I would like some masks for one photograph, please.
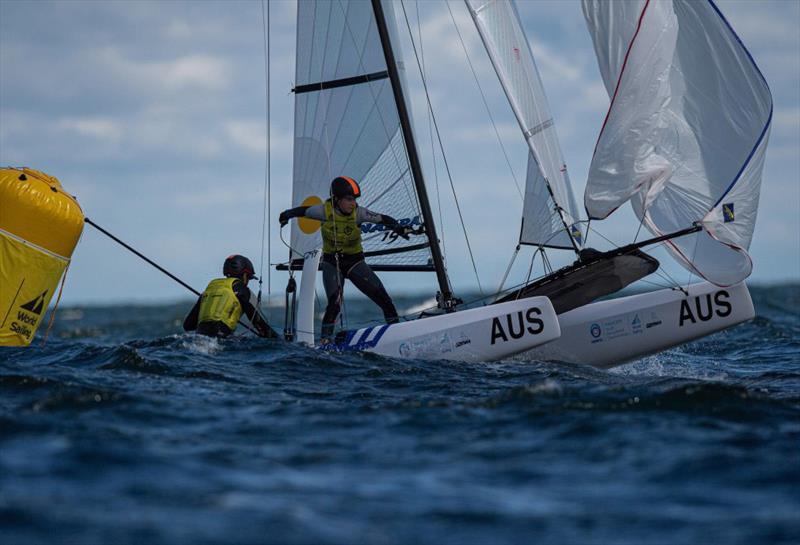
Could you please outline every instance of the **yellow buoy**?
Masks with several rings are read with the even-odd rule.
[[[0,346],[26,346],[30,344],[42,320],[61,277],[67,267],[84,225],[84,215],[75,198],[63,191],[61,184],[56,178],[29,168],[1,168],[0,173]]]

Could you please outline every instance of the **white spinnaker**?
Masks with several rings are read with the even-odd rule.
[[[682,265],[717,285],[728,286],[747,278],[753,267],[747,252],[755,225],[763,165],[772,117],[772,98],[767,83],[749,53],[711,0],[634,0],[615,2],[583,0],[583,9],[611,103],[595,149],[584,199],[589,218],[604,219],[628,199],[641,222],[655,235],[670,234],[701,223],[703,231],[669,240],[668,248]]]
[[[520,237],[520,243],[573,249],[566,227],[570,228],[579,247],[583,243],[578,209],[542,82],[517,12],[513,0],[465,0],[474,21],[530,149],[523,212],[523,225]],[[562,219],[556,207],[561,207]],[[551,199],[548,185],[553,194]]]
[[[409,166],[391,85],[371,3],[362,0],[298,1],[295,103],[294,161],[292,204],[298,206],[328,199],[331,180],[337,176],[348,176],[358,181],[363,192],[358,204],[416,227],[421,223],[419,204]],[[395,237],[388,237],[380,225],[362,225],[364,251],[368,252],[394,250],[427,242],[425,235],[413,236],[410,241]],[[292,224],[291,243],[295,258],[322,246],[318,223],[302,220]],[[428,248],[367,258],[370,264],[427,265],[430,255]],[[383,1],[391,38],[397,36],[392,2]]]

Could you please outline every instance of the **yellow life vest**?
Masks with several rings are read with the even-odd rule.
[[[233,331],[236,327],[243,311],[242,307],[233,289],[233,283],[238,280],[235,278],[221,278],[212,280],[208,285],[201,297],[199,312],[198,323],[213,321],[223,323]]]
[[[346,215],[335,212],[333,206],[331,199],[325,200],[325,213],[326,221],[322,223],[321,229],[323,242],[323,252],[327,254],[341,253],[351,255],[363,252],[361,237],[361,230],[356,221],[356,207],[350,214]]]

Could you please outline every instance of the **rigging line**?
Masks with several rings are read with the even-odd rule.
[[[267,256],[271,255],[271,214],[271,166],[270,101],[270,39],[269,32],[270,28],[269,19],[270,15],[268,3],[265,9],[265,1],[261,0],[262,30],[264,49],[264,65],[266,86],[265,91],[265,98],[266,152],[265,169],[264,192],[262,214],[261,245],[259,280],[259,289],[257,297],[257,306],[261,308],[261,301],[264,270],[265,240],[266,239]],[[271,297],[271,268],[267,266],[268,312],[271,316],[269,301]]]
[[[502,291],[517,256],[521,248],[521,245],[517,244],[511,258],[508,266],[503,276],[500,284],[497,290],[496,294],[499,295]]]
[[[633,243],[636,243],[642,227],[644,222],[645,216],[643,213],[642,216],[634,238]]]
[[[445,0],[446,5],[460,42],[472,74],[477,86],[497,139],[517,190],[520,198],[524,198],[519,184],[506,149],[499,134],[499,132],[492,114],[486,97],[478,78],[459,28],[449,4],[449,0]]]
[[[660,264],[659,267],[653,274],[657,275],[663,280],[667,282],[672,282],[673,287],[680,287],[680,282],[676,282],[666,271],[662,271],[663,268]],[[593,231],[601,238],[610,244],[615,248],[619,248],[621,246],[615,242],[596,229]],[[655,246],[657,248],[664,245],[663,241],[662,243]]]
[[[543,265],[547,274],[552,274],[553,270],[553,268],[548,256],[547,255],[544,248],[542,246],[541,251],[543,261]]]
[[[390,133],[386,120],[381,109],[377,107],[378,101],[378,97],[375,93],[374,84],[382,84],[384,80],[372,81],[366,83],[373,101],[374,108],[377,112],[386,137],[388,142],[387,149],[391,149],[391,154],[398,171],[403,170],[397,152],[392,144],[394,133]],[[345,27],[352,43],[358,54],[358,62],[361,72],[365,71],[364,60],[364,54],[367,47],[358,47],[355,39],[355,35],[349,23],[347,16],[347,12],[342,5],[342,0],[337,0],[343,14]],[[408,192],[408,188],[404,183],[403,187],[411,203],[415,201],[414,197]],[[368,31],[364,38],[364,45],[366,45],[370,34]],[[398,115],[398,128],[396,132],[400,131],[399,114]],[[403,142],[403,149],[406,155],[408,155]],[[382,87],[379,93],[380,95],[386,87]],[[374,22],[374,13],[371,20]],[[347,6],[349,11],[350,4]],[[390,84],[389,89],[392,89]]]
[[[423,87],[425,94],[428,108],[432,119],[443,160],[451,188],[467,246],[470,259],[479,289],[482,296],[485,296],[478,273],[476,264],[463,217],[462,213],[453,182],[451,173],[443,145],[441,136],[432,106],[430,96],[424,74],[421,74]],[[420,61],[410,24],[405,8],[404,0],[401,0],[401,5],[408,30],[410,35],[412,48],[419,68],[421,69]]]
[[[443,220],[442,204],[439,184],[438,169],[432,122],[430,113],[426,108],[429,138],[431,146],[431,150],[438,210],[440,230],[441,234],[443,259],[447,266],[447,255],[445,235],[445,228]],[[415,0],[415,6],[422,64],[423,77],[426,77],[426,68],[421,28],[421,19],[419,13],[419,0]]]
[[[694,262],[696,258],[697,248],[699,243],[700,237],[696,235],[695,238],[695,243],[692,255],[692,260],[689,262],[693,265],[689,270],[689,274],[686,286],[688,290],[691,280],[694,274]],[[686,293],[686,291],[683,292]]]
[[[91,226],[118,244],[146,262],[196,295],[200,297],[201,293],[179,278],[165,269],[149,258],[94,222],[86,216],[83,222]],[[239,324],[258,336],[256,331],[245,324],[240,319]]]
[[[664,270],[663,266],[659,266],[659,268],[653,273],[661,278],[665,281],[672,284],[672,288],[677,288],[683,290],[680,283],[675,280],[671,275]],[[620,246],[605,236],[599,231],[595,229],[594,232],[600,237],[604,240],[609,243],[616,248],[619,248]],[[654,246],[657,248],[664,245],[666,243],[662,242]]]
[[[530,280],[531,275],[533,271],[534,263],[537,252],[541,251],[543,258],[543,265],[544,263],[544,250],[540,246],[532,255],[530,263],[525,282],[521,285],[527,285]],[[517,301],[522,295],[522,291],[521,289],[517,295]]]

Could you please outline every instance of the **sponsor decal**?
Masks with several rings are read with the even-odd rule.
[[[572,237],[578,245],[578,246],[582,245],[582,233],[579,223],[574,223],[576,224],[572,224],[570,228]],[[564,169],[565,170],[566,166]]]
[[[724,223],[733,222],[735,218],[734,209],[734,203],[724,203],[722,208],[723,212],[723,217]]]
[[[471,339],[468,337],[462,332],[461,331],[459,339],[455,344],[456,348],[470,344],[471,344]]]
[[[448,353],[453,350],[453,344],[448,333],[444,333],[441,337],[439,344],[439,349],[441,354]]]
[[[602,330],[599,324],[595,323],[593,323],[590,327],[590,333],[593,338],[599,338],[602,334]]]
[[[662,324],[662,321],[659,315],[655,312],[650,312],[649,318],[646,318],[645,328],[648,329],[655,327]]]
[[[699,322],[705,322],[711,320],[715,315],[721,318],[729,316],[732,311],[732,306],[729,301],[730,295],[726,290],[721,290],[713,294],[708,293],[703,296],[695,296],[692,303],[689,299],[682,299],[679,318],[679,327],[683,327],[685,323],[689,322],[693,324]]]
[[[399,354],[403,357],[409,357],[411,352],[411,348],[406,342],[400,344],[398,348]]]
[[[544,324],[541,318],[537,317],[541,315],[541,310],[537,307],[532,307],[526,310],[508,314],[503,317],[495,317],[492,322],[491,340],[490,344],[494,345],[499,340],[506,343],[509,339],[520,339],[527,333],[535,336],[544,330]]]
[[[16,315],[16,320],[12,321],[9,327],[10,331],[26,338],[30,339],[35,331],[44,309],[44,304],[48,290],[46,290],[33,299],[19,306]]]
[[[385,231],[390,235],[392,232],[389,227],[383,224],[363,223],[360,227],[363,235],[376,232]],[[412,218],[405,218],[397,220],[400,226],[408,226],[410,227],[421,226],[421,220],[419,215]]]
[[[634,334],[638,334],[642,333],[643,330],[641,321],[638,314],[635,314],[633,320],[631,321],[631,325],[632,333]]]
[[[398,352],[401,357],[436,357],[437,355],[446,354],[454,350],[454,345],[448,332],[439,332],[412,338],[399,344],[398,348]]]

